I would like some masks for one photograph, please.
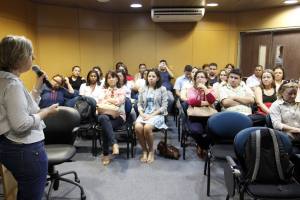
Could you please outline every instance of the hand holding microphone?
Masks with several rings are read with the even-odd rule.
[[[34,65],[33,67],[32,65],[32,70],[36,73],[38,77],[42,77],[43,75],[43,82],[47,87],[52,88],[52,85],[46,77],[45,73],[42,71],[41,70],[39,66],[38,65]]]

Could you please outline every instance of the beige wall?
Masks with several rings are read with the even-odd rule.
[[[23,35],[32,40],[33,45],[36,46],[36,42],[35,21],[35,5],[25,0],[12,0],[8,1],[1,1],[0,4],[0,39],[7,35],[11,34],[12,35]],[[31,83],[34,76],[32,73],[25,73],[22,78],[27,86],[30,87],[33,85]]]
[[[276,28],[283,28],[300,27],[300,5],[296,6],[292,6],[279,8],[259,10],[257,11],[253,11],[238,13],[237,16],[237,25],[239,29],[239,30],[243,31],[250,30],[271,29]]]
[[[33,42],[38,63],[51,76],[57,73],[69,76],[72,66],[79,65],[83,68],[83,76],[87,73],[91,66],[100,65],[104,72],[112,68],[117,61],[122,61],[126,64],[132,74],[136,73],[138,64],[145,63],[149,66],[155,66],[160,59],[166,59],[173,69],[176,76],[182,73],[184,65],[189,64],[200,66],[204,63],[216,62],[221,68],[229,62],[236,64],[238,48],[239,31],[271,28],[300,26],[299,15],[300,6],[235,13],[206,13],[205,17],[198,23],[152,23],[149,14],[144,13],[136,14],[124,14],[106,13],[82,9],[33,4],[24,0],[14,0],[12,1],[1,1],[0,6],[0,36],[11,34],[18,34],[28,36]],[[27,86],[32,87],[33,73],[27,73],[23,77]]]

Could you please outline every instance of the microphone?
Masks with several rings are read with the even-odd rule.
[[[32,70],[36,73],[38,77],[42,76],[44,73],[41,71],[39,66],[38,65],[34,65],[33,67],[32,65]],[[50,83],[48,79],[45,78],[47,77],[44,77],[43,82],[47,87],[52,88],[52,84]]]

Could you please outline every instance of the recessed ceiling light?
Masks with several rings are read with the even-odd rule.
[[[218,3],[207,3],[206,6],[211,7],[215,7],[219,5]]]
[[[130,7],[135,8],[141,8],[142,6],[142,5],[138,3],[134,3],[130,5]]]
[[[97,2],[104,3],[111,1],[109,0],[96,0]]]
[[[294,4],[298,3],[298,0],[285,0],[284,3],[285,4]]]

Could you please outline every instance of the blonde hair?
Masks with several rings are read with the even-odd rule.
[[[282,95],[286,89],[291,88],[299,89],[298,88],[298,84],[296,82],[290,81],[286,81],[284,82],[280,85],[280,86],[278,90],[278,95],[277,93],[278,98],[282,99],[283,98]]]
[[[23,36],[20,36],[8,35],[1,40],[0,45],[0,70],[11,72],[11,71],[19,68],[21,64],[27,60],[30,56],[32,56],[33,51],[32,44],[30,40]]]

